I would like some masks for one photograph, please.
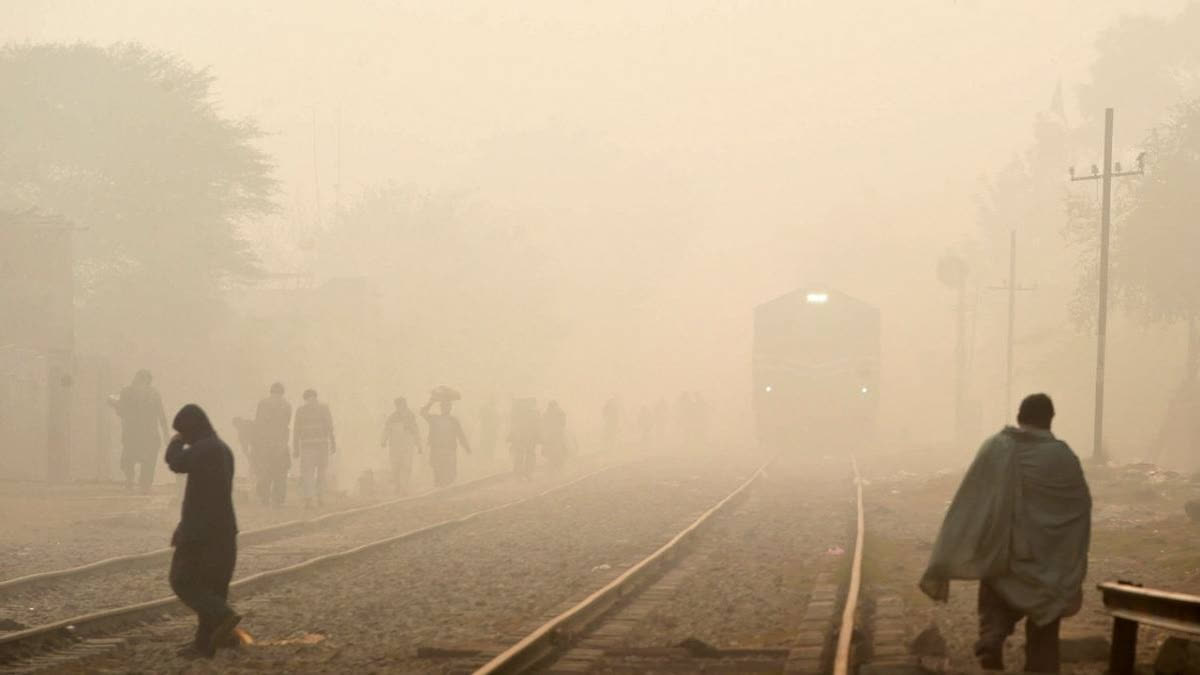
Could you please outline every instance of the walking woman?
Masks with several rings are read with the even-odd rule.
[[[166,450],[165,461],[174,473],[187,475],[180,521],[172,537],[174,552],[169,575],[171,587],[180,600],[197,614],[198,624],[193,644],[184,650],[183,655],[212,657],[218,647],[235,644],[234,632],[241,618],[227,603],[228,590],[235,566],[237,527],[232,498],[232,483],[234,472],[234,457],[228,446],[217,436],[205,412],[195,404],[187,404],[174,417],[173,427],[176,432]]]
[[[428,442],[431,466],[433,470],[435,486],[444,487],[455,482],[457,474],[457,451],[459,444],[469,455],[471,450],[460,422],[452,413],[453,401],[460,399],[458,392],[446,387],[439,387],[432,394],[430,399],[420,412],[428,426]],[[435,414],[430,411],[436,402],[439,406],[439,413]]]

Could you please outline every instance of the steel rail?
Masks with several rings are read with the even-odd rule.
[[[850,669],[852,640],[859,593],[861,585],[864,538],[864,519],[862,481],[856,459],[852,454],[851,459],[853,469],[856,492],[856,508],[857,512],[855,546],[846,598],[843,610],[834,659],[833,675],[847,675]]]
[[[86,614],[30,628],[0,636],[0,665],[21,659],[23,655],[11,657],[4,654],[22,646],[33,648],[43,643],[58,640],[73,640],[101,632],[110,624],[123,624],[156,619],[166,613],[186,609],[175,596],[170,596],[126,606]],[[286,577],[329,563],[347,559],[375,549],[461,525],[485,515],[513,507],[568,488],[588,479],[613,469],[634,464],[636,460],[608,465],[537,493],[399,534],[390,536],[341,551],[321,555],[289,566],[261,572],[236,580],[229,587],[244,592],[254,592]]]
[[[576,637],[606,613],[621,599],[636,592],[641,584],[662,570],[679,554],[682,544],[692,537],[710,518],[743,494],[760,477],[774,460],[773,458],[760,466],[749,478],[665,544],[612,581],[569,609],[546,622],[475,671],[475,675],[488,675],[502,673],[521,673],[535,669],[557,652],[569,647]]]
[[[439,497],[505,480],[511,476],[511,472],[499,472],[444,488],[435,488],[413,495],[328,513],[309,519],[293,520],[239,533],[238,540],[243,545],[260,543],[306,530],[322,526],[352,515],[433,497]],[[0,592],[41,582],[88,573],[133,563],[169,558],[173,550],[170,546],[146,552],[116,556],[73,567],[29,574],[0,581]]]

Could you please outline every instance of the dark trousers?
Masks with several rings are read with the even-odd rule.
[[[137,482],[140,490],[144,493],[148,493],[152,488],[158,457],[152,453],[148,456],[138,456],[130,454],[122,458],[121,467],[125,476],[126,488],[132,488],[135,481],[135,469],[138,469],[138,478]]]
[[[258,476],[257,491],[261,503],[277,506],[282,506],[286,500],[287,486],[287,472],[270,471]]]
[[[176,545],[170,568],[169,578],[172,589],[180,600],[197,614],[198,624],[195,636],[195,645],[201,649],[206,649],[213,632],[221,621],[233,612],[227,602],[228,592],[236,561],[236,538],[231,538],[225,541],[192,541],[180,543]]]
[[[512,448],[515,475],[524,478],[528,478],[532,476],[536,462],[536,447],[532,445],[519,444],[515,444]]]
[[[1060,668],[1059,641],[1060,620],[1056,619],[1047,625],[1039,626],[1019,611],[1009,606],[985,581],[980,581],[978,598],[979,630],[980,637],[974,648],[983,669],[1003,670],[1003,649],[1007,637],[1013,633],[1016,623],[1024,617],[1026,638],[1025,653],[1025,672],[1058,673]]]
[[[290,465],[287,448],[284,447],[256,450],[256,464],[255,469],[257,481],[257,492],[261,502],[278,506],[283,505],[286,499],[287,487],[287,478]]]

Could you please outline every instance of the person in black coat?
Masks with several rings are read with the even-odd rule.
[[[234,631],[241,618],[227,603],[228,590],[235,566],[237,527],[232,498],[232,483],[234,472],[234,457],[230,449],[217,435],[204,411],[194,404],[188,404],[179,411],[172,424],[176,432],[166,450],[165,461],[173,472],[187,475],[180,521],[171,539],[174,550],[169,577],[171,587],[179,599],[197,614],[198,626],[193,643],[185,653],[212,657],[217,647],[234,643]]]

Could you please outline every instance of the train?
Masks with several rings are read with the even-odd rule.
[[[825,288],[800,288],[759,305],[754,309],[753,368],[753,408],[759,445],[785,453],[808,449],[833,450],[859,448],[872,441],[876,430],[880,392],[881,318],[877,307],[838,291]]]

